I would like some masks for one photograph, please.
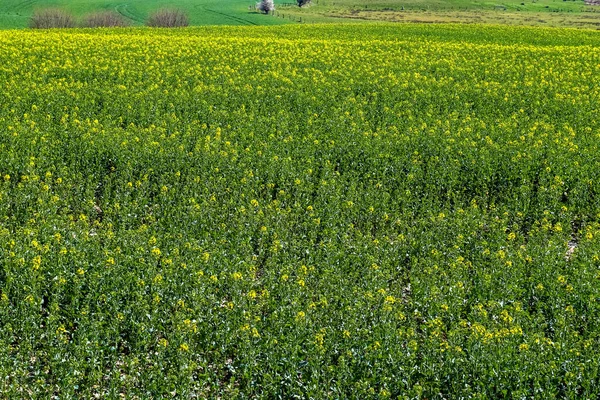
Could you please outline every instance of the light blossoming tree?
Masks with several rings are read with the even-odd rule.
[[[257,5],[257,9],[262,12],[262,13],[267,14],[275,10],[275,6],[273,0],[261,0]]]

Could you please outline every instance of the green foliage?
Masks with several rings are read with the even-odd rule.
[[[2,32],[0,39],[0,318],[0,394],[9,398],[74,398],[158,398],[176,395],[182,398],[597,398],[599,394],[600,248],[600,150],[598,34],[591,31],[443,26],[333,26],[166,30],[143,29],[49,32]]]

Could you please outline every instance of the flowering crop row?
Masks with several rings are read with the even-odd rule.
[[[7,398],[167,397],[348,398],[419,398],[598,397],[600,393],[600,52],[597,32],[499,27],[336,25],[239,28],[200,28],[170,32],[145,29],[0,33],[0,393]]]

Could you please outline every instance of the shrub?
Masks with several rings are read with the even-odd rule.
[[[106,27],[123,27],[131,25],[128,20],[118,13],[113,11],[103,11],[91,14],[85,17],[82,25],[87,28]]]
[[[71,15],[63,10],[57,9],[46,9],[34,12],[29,24],[30,28],[37,29],[64,28],[71,28],[75,27],[75,20]]]
[[[176,27],[185,27],[189,25],[189,20],[186,14],[180,10],[168,9],[162,9],[150,15],[146,23],[147,26],[154,27],[165,27],[169,28]]]
[[[261,0],[256,6],[258,10],[266,14],[275,10],[275,6],[273,0]]]
[[[302,7],[311,3],[311,0],[297,0],[297,5],[300,7]]]

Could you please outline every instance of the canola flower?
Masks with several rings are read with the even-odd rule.
[[[311,26],[198,28],[177,31],[144,29],[0,33],[0,365],[2,398],[33,398],[192,397],[399,398],[598,397],[600,294],[600,120],[596,112],[600,99],[599,34],[592,31],[444,25]]]

